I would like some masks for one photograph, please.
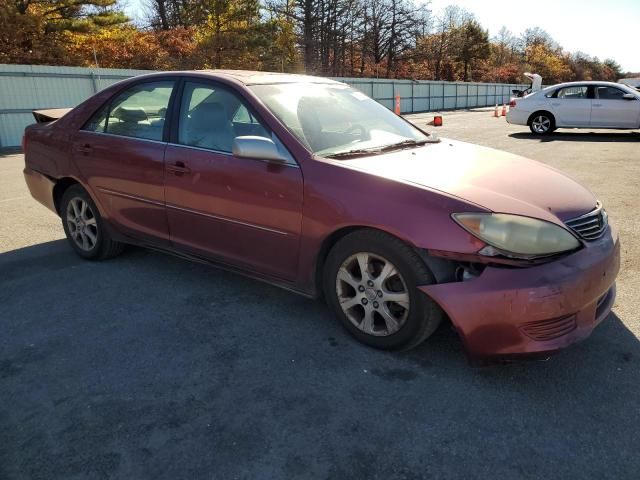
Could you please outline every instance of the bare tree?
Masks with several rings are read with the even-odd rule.
[[[412,0],[271,0],[267,8],[286,15],[296,24],[300,37],[300,47],[304,54],[304,64],[307,72],[337,75],[345,75],[364,74],[365,65],[373,65],[377,68],[384,67],[387,76],[392,75],[396,59],[415,44],[428,13],[428,9],[418,5]]]

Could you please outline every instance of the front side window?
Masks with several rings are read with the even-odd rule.
[[[178,133],[178,143],[227,153],[231,153],[234,139],[240,136],[259,136],[272,139],[272,133],[259,121],[255,117],[237,95],[225,88],[209,84],[193,82],[185,82],[180,113]]]
[[[129,137],[161,141],[163,136],[164,123],[174,83],[173,81],[163,81],[138,84],[121,93],[112,101],[96,113],[85,126],[84,130]]]
[[[429,137],[403,120],[380,104],[357,90],[341,84],[324,84],[294,83],[288,84],[256,85],[249,87],[285,125],[288,129],[314,153],[321,156],[335,156],[356,151],[369,151],[404,142],[429,142]]]
[[[605,86],[603,87],[597,87],[597,94],[599,99],[614,100],[624,100],[623,95],[626,93],[618,88]]]
[[[557,94],[557,98],[562,99],[588,99],[588,86],[573,86],[569,87],[561,88]]]
[[[260,123],[255,118],[244,105],[240,105],[238,109],[233,118],[233,122],[236,123],[251,124],[255,124]]]

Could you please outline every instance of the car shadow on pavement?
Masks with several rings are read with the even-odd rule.
[[[640,342],[620,318],[612,314],[584,341],[542,362],[524,362],[480,368],[469,367],[457,334],[446,324],[421,346],[409,352],[385,352],[367,348],[351,338],[323,304],[244,277],[146,250],[130,248],[122,256],[106,262],[87,262],[76,257],[63,239],[0,254],[0,478],[351,478],[423,478],[447,471],[448,477],[557,478],[578,476],[635,478],[640,462],[633,450],[640,421]]]
[[[509,134],[509,137],[517,139],[537,140],[541,142],[566,141],[587,142],[640,142],[640,132],[633,131],[629,132],[585,132],[587,131],[575,132],[557,131],[544,136],[535,135],[529,132],[518,132]]]

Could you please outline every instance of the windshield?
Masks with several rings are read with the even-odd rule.
[[[332,84],[296,83],[290,84],[256,85],[249,87],[283,123],[298,138],[314,153],[321,156],[335,156],[348,153],[361,154],[398,144],[406,146],[431,141],[430,137],[421,132],[377,102],[360,92],[345,85]]]

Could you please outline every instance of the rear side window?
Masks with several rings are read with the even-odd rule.
[[[561,88],[557,93],[557,98],[562,99],[588,99],[588,86],[573,86],[569,87]]]
[[[98,112],[96,112],[83,129],[84,130],[102,133],[104,133],[106,130],[107,121],[109,109],[109,105],[107,104],[101,108]]]
[[[163,136],[164,124],[169,102],[174,85],[174,81],[162,81],[139,84],[131,87],[120,94],[107,105],[97,112],[85,126],[84,130],[129,137],[161,141]]]
[[[599,99],[616,100],[623,100],[623,96],[626,92],[614,87],[603,86],[605,87],[597,87],[597,95]]]

